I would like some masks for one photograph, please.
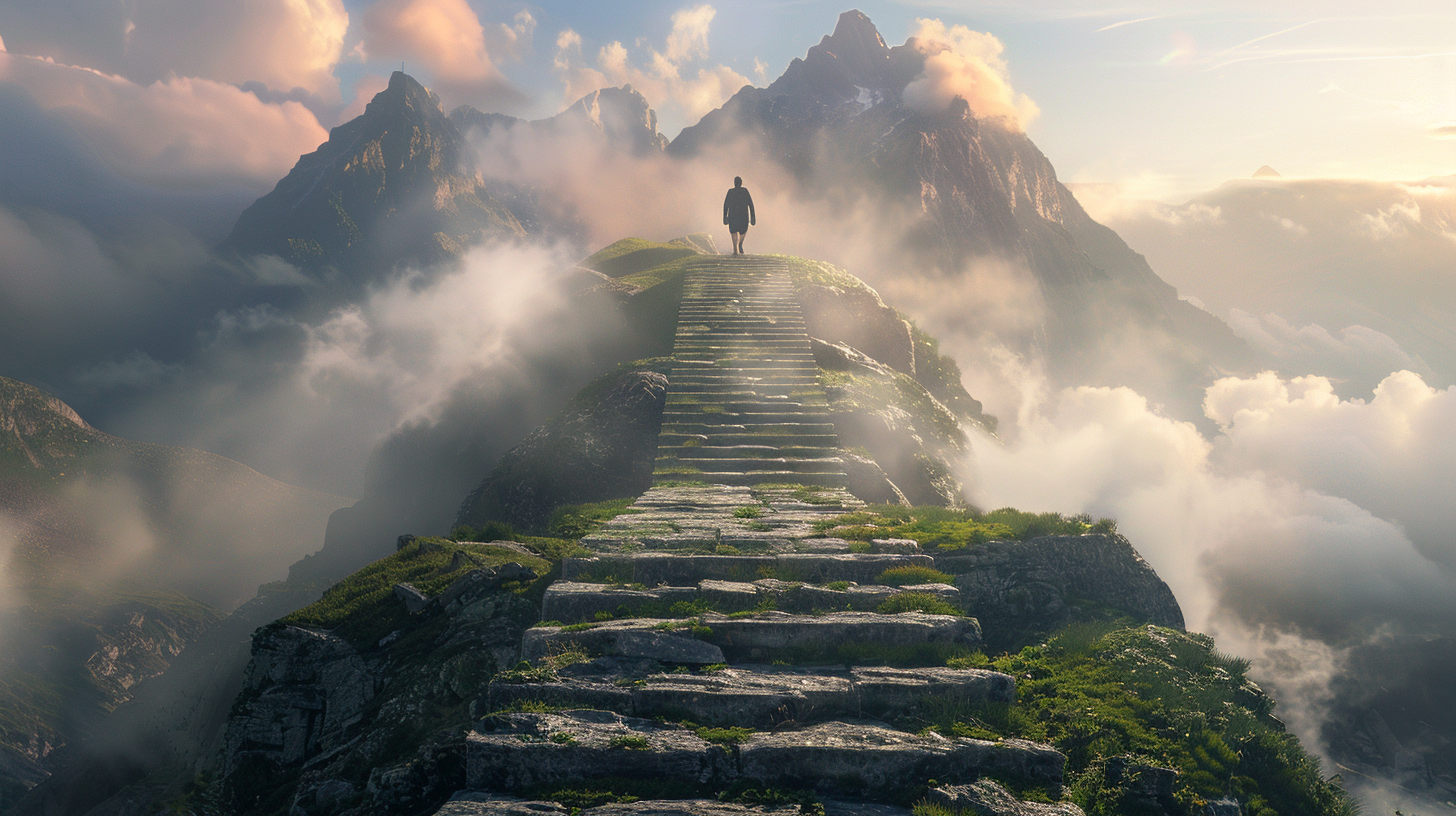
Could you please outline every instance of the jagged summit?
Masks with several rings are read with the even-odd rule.
[[[335,267],[359,276],[405,263],[432,262],[459,255],[464,246],[486,237],[523,234],[520,224],[505,206],[493,199],[476,174],[469,148],[455,125],[445,116],[439,97],[403,72],[394,72],[386,89],[375,96],[360,116],[331,130],[329,139],[314,152],[303,156],[278,186],[243,212],[222,248],[243,255],[275,255],[307,271]]]
[[[463,134],[470,135],[473,131],[485,136],[498,127],[525,126],[543,134],[593,133],[605,139],[607,145],[639,155],[662,152],[668,143],[666,137],[659,133],[657,115],[647,98],[628,83],[620,87],[606,87],[587,94],[556,115],[542,120],[527,121],[503,114],[482,112],[468,105],[462,105],[451,112],[450,119]]]

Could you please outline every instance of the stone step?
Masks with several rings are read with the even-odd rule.
[[[665,453],[670,453],[679,458],[686,456],[696,459],[785,458],[811,459],[834,457],[840,452],[837,448],[824,446],[764,445],[750,445],[718,446],[700,445],[688,446],[659,444],[659,457]]]
[[[837,457],[827,458],[740,458],[736,459],[669,455],[658,459],[658,467],[675,465],[694,468],[701,472],[728,472],[746,474],[768,471],[810,474],[843,473],[843,460]],[[689,452],[696,449],[682,449]]]
[[[891,798],[933,779],[942,784],[965,784],[987,776],[1060,790],[1066,758],[1048,746],[1021,740],[991,741],[912,734],[861,721],[831,721],[800,729],[757,733],[732,749],[704,741],[692,730],[602,711],[570,710],[552,714],[524,713],[499,715],[483,719],[467,737],[465,782],[468,789],[513,792],[609,778],[676,779],[714,789],[740,781],[756,786]]]
[[[612,580],[623,583],[638,583],[648,586],[695,586],[702,580],[749,581],[769,577],[820,584],[842,580],[871,585],[887,569],[910,566],[934,567],[934,558],[924,554],[886,554],[866,553],[832,554],[724,555],[697,555],[642,553],[629,555],[604,555],[565,558],[562,562],[562,580]]]
[[[903,655],[904,660],[944,661],[953,650],[975,648],[982,640],[978,622],[973,618],[912,612],[885,614],[861,612],[837,612],[820,615],[798,615],[770,611],[747,617],[731,617],[710,613],[700,616],[702,627],[690,627],[684,620],[641,618],[565,627],[539,626],[525,631],[522,642],[522,660],[535,660],[578,647],[593,656],[612,655],[644,658],[645,641],[659,642],[661,662],[703,665],[720,662],[765,662],[783,658],[794,664],[818,662],[845,663],[855,655],[869,655],[866,659],[882,664],[884,655]]]
[[[684,433],[665,430],[660,436],[660,445],[677,444],[692,440],[710,447],[714,446],[729,447],[736,445],[753,445],[759,443],[771,446],[829,447],[836,443],[837,437],[833,434],[764,434],[742,433]]]
[[[604,614],[622,618],[650,613],[657,617],[683,617],[667,613],[677,604],[684,604],[684,609],[705,606],[713,611],[727,613],[746,611],[768,604],[781,611],[800,613],[835,610],[874,611],[884,602],[901,593],[929,594],[953,605],[959,605],[960,593],[955,587],[944,584],[930,584],[901,587],[853,584],[842,590],[811,584],[763,579],[752,583],[706,580],[694,586],[663,586],[635,589],[624,586],[558,581],[545,590],[542,605],[542,620],[568,624],[595,621]]]
[[[903,669],[877,667],[830,671],[782,667],[739,665],[696,674],[658,673],[639,678],[599,670],[595,662],[569,667],[566,672],[582,671],[550,682],[491,681],[487,691],[486,710],[495,711],[530,701],[558,708],[608,710],[627,716],[647,719],[684,720],[704,726],[767,729],[790,723],[804,724],[840,717],[896,718],[937,702],[937,698],[962,703],[1014,703],[1016,681],[1009,675],[988,670],[935,668]]]
[[[720,439],[727,435],[737,435],[751,438],[788,437],[799,438],[812,437],[835,438],[833,422],[754,422],[751,427],[740,420],[717,422],[703,420],[712,414],[694,415],[687,421],[663,422],[661,434],[710,435]]]
[[[711,484],[753,486],[765,484],[794,483],[813,486],[845,488],[848,483],[847,476],[841,472],[833,473],[808,473],[791,471],[775,470],[743,473],[716,471],[679,472],[675,473],[669,472],[654,473],[654,484],[688,481],[699,481]]]
[[[662,422],[664,426],[687,423],[706,424],[745,424],[749,422],[755,425],[771,425],[800,424],[806,419],[821,419],[827,416],[827,411],[808,409],[799,412],[786,410],[762,411],[712,412],[678,410],[673,406],[662,413]]]

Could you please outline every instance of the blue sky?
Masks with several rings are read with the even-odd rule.
[[[1138,2],[1128,3],[860,2],[890,45],[902,43],[922,16],[990,33],[1001,39],[1014,88],[1036,102],[1042,112],[1028,132],[1069,182],[1117,182],[1133,192],[1174,200],[1268,164],[1287,176],[1410,179],[1456,173],[1456,139],[1438,139],[1440,126],[1456,124],[1456,11],[1434,2],[1393,3],[1377,14],[1370,3]],[[644,65],[650,49],[661,49],[672,28],[672,15],[697,3],[651,2],[624,4],[553,2],[529,5],[473,2],[484,25],[507,22],[524,7],[537,22],[531,49],[518,61],[500,61],[500,70],[532,100],[521,112],[544,116],[562,107],[562,82],[552,67],[557,33],[568,28],[580,34],[585,60],[615,40]],[[762,60],[770,80],[830,30],[847,3],[816,0],[753,0],[715,4],[705,55],[688,66],[726,66],[752,79],[755,60]],[[665,131],[672,135],[685,123],[663,100],[651,100],[663,110]],[[342,63],[337,71],[346,81],[374,66]]]

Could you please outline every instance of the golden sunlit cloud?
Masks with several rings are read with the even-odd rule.
[[[995,36],[960,25],[946,26],[940,19],[918,19],[910,44],[926,56],[924,73],[905,88],[902,97],[908,106],[924,112],[944,111],[955,97],[963,98],[977,117],[1003,119],[1022,130],[1039,115],[1039,109],[1029,97],[1015,92],[1011,87],[1007,65],[1001,56],[1004,46]]]
[[[1427,135],[1434,139],[1451,140],[1456,139],[1456,122],[1447,122],[1430,125],[1427,129]]]
[[[451,103],[483,104],[500,101],[519,101],[522,97],[501,74],[487,48],[485,27],[466,0],[382,0],[365,13],[363,50],[371,57],[392,57],[418,61],[428,69],[432,86],[451,97]],[[524,18],[518,16],[515,28],[504,27],[512,35],[506,40],[513,45],[534,29],[535,21],[527,13]]]

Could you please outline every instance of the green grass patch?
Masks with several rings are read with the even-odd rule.
[[[609,741],[609,747],[616,749],[633,750],[650,750],[650,743],[646,738],[639,735],[618,735],[612,737]]]
[[[632,498],[622,498],[593,503],[570,505],[556,508],[552,513],[546,527],[548,535],[555,538],[571,540],[584,537],[598,530],[609,521],[617,516],[627,512],[636,500]]]
[[[1178,769],[1175,796],[1188,812],[1199,812],[1203,802],[1232,794],[1255,816],[1304,813],[1313,816],[1353,816],[1354,805],[1337,784],[1324,779],[1318,762],[1270,716],[1274,702],[1246,680],[1247,661],[1219,653],[1208,636],[1152,626],[1132,628],[1086,624],[1066,628],[1043,644],[989,660],[976,653],[951,662],[953,666],[991,668],[1018,677],[1017,700],[1011,704],[929,699],[903,727],[929,727],[948,735],[1018,737],[1050,743],[1066,755],[1070,797],[1091,816],[1109,816],[1131,812],[1122,789],[1107,782],[1105,770],[1108,759],[1126,755],[1137,763]]]
[[[697,251],[682,245],[656,242],[640,238],[626,238],[616,242],[583,259],[578,265],[615,278],[637,274],[674,261],[701,254]]]
[[[732,745],[744,743],[757,733],[755,729],[742,727],[732,727],[718,728],[702,727],[695,730],[697,736],[707,742],[723,745]]]
[[[736,508],[733,513],[733,517],[744,519],[755,519],[760,517],[763,509],[759,506],[747,505]]]
[[[923,548],[953,551],[995,540],[1026,540],[1049,535],[1078,535],[1088,533],[1116,533],[1116,522],[1110,519],[1094,520],[1086,515],[1067,516],[1059,513],[1031,513],[1008,507],[986,512],[971,508],[950,508],[931,506],[906,507],[895,505],[871,505],[864,511],[843,514],[816,522],[814,528],[817,534],[857,541],[867,541],[877,538],[898,538],[916,540]]]
[[[887,599],[875,609],[879,614],[893,614],[913,611],[941,615],[962,615],[961,611],[943,599],[927,593],[913,592],[902,592]]]
[[[895,567],[884,571],[876,579],[876,583],[887,586],[902,586],[938,583],[948,584],[953,582],[952,576],[929,567],[917,565],[908,565],[901,567]]]
[[[413,541],[397,552],[365,567],[327,590],[320,600],[281,619],[278,623],[332,630],[360,648],[373,647],[379,639],[404,625],[410,619],[402,603],[392,599],[393,588],[396,583],[409,583],[426,595],[438,594],[465,573],[480,566],[493,567],[516,561],[544,576],[552,566],[546,559],[527,556],[515,550],[483,544],[461,543],[439,538],[426,538]],[[449,569],[456,552],[463,552],[472,557],[453,570]]]

